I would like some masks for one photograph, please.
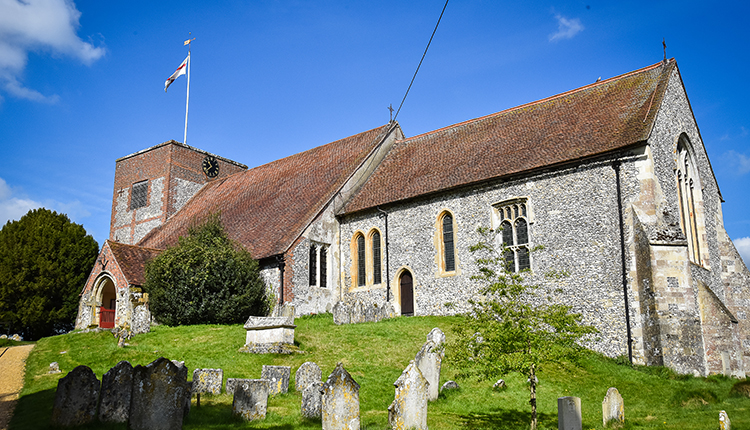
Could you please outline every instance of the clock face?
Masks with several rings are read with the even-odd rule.
[[[219,175],[219,164],[215,157],[209,155],[204,159],[202,163],[202,167],[204,172],[209,178],[213,178]]]

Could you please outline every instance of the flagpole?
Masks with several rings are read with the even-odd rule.
[[[185,125],[184,132],[184,136],[183,143],[187,145],[187,136],[188,114],[189,100],[190,78],[190,65],[191,61],[190,56],[190,44],[188,44],[189,48],[187,66],[187,87],[186,106]]]

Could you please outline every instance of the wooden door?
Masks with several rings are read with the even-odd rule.
[[[409,271],[404,271],[399,278],[400,291],[401,311],[401,315],[413,315],[414,311],[413,298],[413,281],[412,276]]]

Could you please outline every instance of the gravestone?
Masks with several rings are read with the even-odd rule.
[[[58,381],[52,413],[52,422],[54,426],[68,427],[81,425],[92,422],[95,418],[100,389],[100,382],[89,367],[81,365],[75,368],[64,377]]]
[[[322,376],[322,372],[319,366],[313,362],[304,362],[298,369],[295,374],[295,390],[302,393],[310,384],[321,381]]]
[[[274,395],[282,393],[287,393],[290,379],[290,366],[273,366],[263,365],[262,368],[261,379],[269,380],[269,395]]]
[[[731,430],[731,423],[726,411],[722,410],[721,410],[719,414],[719,422],[720,430]]]
[[[245,345],[239,351],[248,353],[265,354],[270,353],[291,354],[293,351],[291,347],[294,343],[294,332],[296,327],[293,316],[263,317],[250,316],[244,326],[246,330],[246,338]]]
[[[438,344],[428,335],[428,340],[423,346],[417,354],[414,361],[430,385],[428,399],[432,401],[436,400],[439,395],[439,384],[442,360],[444,356],[444,346],[442,342]],[[429,333],[432,335],[435,329]],[[444,334],[442,338],[444,341]]]
[[[190,390],[187,378],[188,368],[183,365],[178,365],[163,357],[161,357],[146,366],[137,365],[133,371],[133,387],[130,411],[129,428],[133,430],[144,430],[157,428],[168,430],[174,429],[178,430],[182,428],[183,419],[189,410],[185,402],[190,400]]]
[[[269,381],[264,379],[234,379],[233,383],[235,388],[233,398],[233,414],[241,416],[244,420],[248,421],[265,419],[269,392]]]
[[[123,423],[128,421],[130,409],[133,384],[133,366],[127,361],[121,361],[103,375],[99,405],[99,421],[104,422]]]
[[[324,383],[321,381],[317,381],[308,385],[302,392],[301,411],[301,415],[306,418],[321,418],[322,395],[321,391]]]
[[[424,377],[419,369],[413,359],[394,384],[395,388],[395,397],[393,402],[388,409],[388,422],[392,429],[397,430],[417,429],[418,430],[427,430],[427,407],[428,401],[429,383]]]
[[[569,396],[558,398],[558,430],[582,430],[581,400],[577,397]]]
[[[359,385],[343,367],[342,363],[338,363],[335,369],[329,376],[326,382],[322,385],[321,390],[322,395],[321,404],[322,430],[360,430],[359,397]]]
[[[356,301],[351,308],[351,323],[361,323],[365,322],[365,318],[363,310],[363,305],[361,301]]]
[[[498,390],[504,389],[507,387],[506,383],[503,379],[499,379],[493,386],[493,389]]]
[[[61,373],[58,362],[51,362],[49,366],[48,374],[54,374]]]
[[[200,408],[200,395],[203,393],[208,393],[216,395],[220,394],[223,380],[223,369],[195,369],[193,373],[191,393],[196,395],[196,406]]]
[[[347,324],[351,323],[351,313],[348,304],[342,301],[338,301],[333,307],[332,311],[334,323],[337,325]]]
[[[439,328],[435,327],[428,333],[426,341],[427,340],[428,341],[432,340],[437,345],[442,345],[445,343],[446,337],[444,333]]]
[[[460,389],[460,387],[458,383],[452,380],[448,380],[450,381],[445,382],[441,388],[440,389],[441,394],[444,390],[456,390]]]
[[[605,427],[612,421],[616,421],[616,423],[624,423],[624,405],[623,400],[617,389],[613,387],[609,388],[605,397],[602,403],[603,423]]]

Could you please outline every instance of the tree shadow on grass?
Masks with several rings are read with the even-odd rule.
[[[514,430],[529,428],[531,421],[531,411],[525,411],[498,409],[484,413],[471,413],[459,415],[466,429],[485,429]],[[557,415],[541,413],[538,413],[538,429],[557,429],[558,425],[557,420]]]

